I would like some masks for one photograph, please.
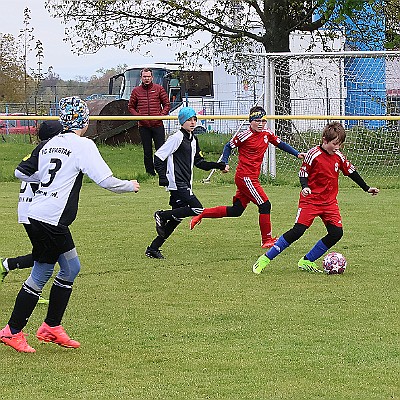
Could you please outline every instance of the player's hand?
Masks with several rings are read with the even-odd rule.
[[[304,159],[307,153],[299,153],[297,157],[297,158],[302,159]]]
[[[140,185],[137,180],[131,180],[132,183],[134,187],[134,192],[137,193],[139,191]]]
[[[227,163],[225,166],[225,169],[222,170],[222,173],[226,173],[229,172],[229,166]]]
[[[308,187],[306,187],[301,190],[301,194],[305,197],[307,197],[310,193],[311,195],[311,189]]]
[[[165,187],[169,185],[169,182],[167,178],[165,177],[159,177],[159,186]]]
[[[374,187],[370,187],[368,191],[368,193],[369,193],[373,196],[378,194],[379,193],[379,189]]]

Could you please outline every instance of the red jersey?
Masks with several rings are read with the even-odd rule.
[[[230,141],[231,148],[238,148],[238,165],[236,169],[236,176],[243,177],[248,177],[254,179],[258,179],[259,176],[264,155],[270,143],[276,146],[282,141],[270,130],[264,130],[260,132],[255,132],[250,129],[237,133]]]
[[[299,207],[303,204],[324,205],[328,205],[337,202],[339,170],[346,176],[355,171],[355,167],[348,161],[342,153],[338,151],[333,154],[329,154],[318,145],[308,151],[299,173],[299,177],[304,177],[308,178],[308,186],[311,190],[311,194],[305,197],[300,194]]]

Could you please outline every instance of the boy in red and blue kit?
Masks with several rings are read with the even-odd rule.
[[[272,247],[277,238],[272,236],[272,229],[270,217],[271,204],[265,192],[260,183],[259,178],[264,155],[270,143],[282,150],[298,158],[303,158],[304,154],[299,152],[283,141],[271,131],[265,128],[266,121],[264,118],[266,114],[265,110],[259,106],[254,106],[249,113],[249,129],[238,133],[225,145],[221,161],[227,164],[230,155],[233,148],[237,148],[239,156],[235,176],[235,182],[237,189],[232,206],[220,206],[212,208],[207,208],[199,215],[192,218],[190,225],[190,229],[192,229],[201,222],[202,218],[238,217],[242,215],[250,201],[258,206],[259,216],[259,224],[261,235],[261,242],[262,248],[268,248]]]
[[[368,186],[353,166],[339,150],[346,137],[345,129],[340,122],[331,122],[324,127],[321,144],[309,150],[304,160],[299,173],[300,184],[302,188],[299,201],[298,210],[294,226],[280,237],[272,248],[264,255],[260,256],[253,266],[253,273],[260,274],[269,263],[285,249],[301,237],[312,224],[316,217],[320,217],[325,225],[328,234],[320,239],[306,255],[299,260],[298,265],[299,269],[311,272],[322,272],[314,262],[343,237],[342,221],[337,199],[339,171],[350,178],[366,192],[377,196],[379,189]]]

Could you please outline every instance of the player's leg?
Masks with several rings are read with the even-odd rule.
[[[339,209],[337,203],[331,206],[324,209],[320,216],[325,225],[327,231],[327,235],[320,239],[314,246],[306,255],[305,258],[311,261],[315,261],[319,258],[332,247],[342,238],[343,234],[342,220]]]
[[[278,238],[273,246],[266,253],[259,257],[259,258],[253,266],[253,272],[257,274],[261,273],[263,270],[271,261],[302,236],[308,228],[308,226],[299,223],[295,223],[294,226]]]
[[[143,157],[145,169],[147,173],[154,176],[155,174],[153,160],[153,153],[152,146],[153,148],[152,135],[151,128],[140,126],[139,129],[143,150]]]
[[[272,237],[272,227],[270,214],[271,212],[271,204],[266,194],[259,181],[246,177],[241,180],[236,182],[241,193],[250,201],[257,205],[259,213],[259,225],[261,237],[261,246],[264,248],[271,248],[277,239]]]
[[[7,325],[0,332],[0,340],[7,345],[11,346],[16,350],[22,352],[36,352],[33,348],[29,346],[22,331],[26,325],[39,299],[42,290],[45,284],[51,276],[54,269],[55,263],[43,263],[35,262],[30,275],[24,283],[17,296],[11,316]]]
[[[3,281],[8,272],[17,269],[24,269],[33,267],[33,259],[32,254],[29,254],[21,256],[4,258],[5,259],[0,259],[0,283]],[[30,224],[23,224],[24,227],[30,239]]]
[[[233,206],[220,206],[209,208],[204,208],[201,214],[195,216],[191,219],[190,224],[190,229],[192,229],[201,222],[202,218],[215,218],[234,217],[238,217],[242,215],[247,205],[243,206],[240,199],[233,197]]]
[[[313,272],[322,272],[318,267],[315,261],[321,257],[327,250],[340,240],[343,234],[342,224],[339,209],[337,204],[328,207],[324,206],[324,208],[320,207],[316,207],[315,215],[320,216],[326,227],[328,234],[323,238],[317,241],[311,249],[303,258],[299,260],[299,268],[305,270]]]
[[[158,235],[147,248],[145,252],[145,256],[152,258],[163,259],[164,257],[161,252],[160,248],[181,222],[183,218],[190,216],[198,215],[203,209],[201,202],[197,198],[190,190],[175,190],[170,192],[170,199],[169,203],[172,208],[171,210],[160,210],[155,213],[156,227],[157,233]]]
[[[80,262],[75,246],[74,248],[60,255],[58,261],[60,266],[60,270],[54,280],[50,293],[49,306],[45,320],[38,330],[36,335],[38,339],[47,342],[53,342],[64,347],[75,348],[79,347],[80,343],[70,338],[62,327],[61,322],[68,304],[72,291],[74,281],[80,270]],[[71,244],[72,238],[69,234],[68,240]]]
[[[183,189],[179,189],[177,190],[171,191],[170,204],[173,208],[170,210],[161,210],[157,213],[161,219],[166,222],[173,220],[181,222],[183,218],[191,216],[199,215],[203,211],[203,207],[201,203],[191,190]]]
[[[165,129],[163,125],[159,127],[152,128],[153,132],[153,138],[155,150],[158,150],[165,142]]]
[[[311,225],[316,215],[313,208],[303,207],[299,206],[295,220],[295,223],[293,227],[278,238],[276,242],[266,253],[259,257],[255,264],[253,266],[253,273],[260,274],[270,262],[284,250],[301,237],[304,233]]]

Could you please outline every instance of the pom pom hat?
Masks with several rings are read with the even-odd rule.
[[[79,130],[84,128],[88,125],[89,121],[89,110],[87,104],[82,100],[78,97],[67,97],[60,100],[59,105],[60,121],[64,128],[70,130]]]
[[[179,112],[178,117],[179,123],[182,125],[188,120],[193,117],[196,117],[196,113],[193,108],[187,107],[183,107]]]
[[[51,138],[57,135],[63,131],[63,127],[62,124],[58,121],[50,120],[48,121],[44,121],[40,126],[38,131],[38,135],[40,140],[46,140]]]

